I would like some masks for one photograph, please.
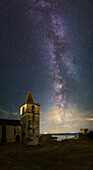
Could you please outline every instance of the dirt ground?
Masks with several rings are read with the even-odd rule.
[[[0,170],[74,170],[93,170],[93,140],[64,140],[64,141],[47,145],[45,146],[27,146],[23,144],[6,144],[0,145]]]

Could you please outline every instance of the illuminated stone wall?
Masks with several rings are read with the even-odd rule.
[[[30,145],[35,145],[39,144],[39,105],[35,104],[27,104],[27,108],[26,112],[25,112],[21,115],[20,116],[20,122],[22,126],[22,141],[27,144]],[[24,105],[21,106],[24,107]],[[34,105],[34,110],[33,108]],[[22,108],[21,109],[22,111]]]
[[[88,133],[89,132],[88,129],[80,129],[80,133],[85,134],[83,133]]]
[[[24,113],[26,112],[27,108],[27,104],[25,104],[21,106],[20,109],[20,115],[22,115],[23,113],[23,107],[24,109]]]

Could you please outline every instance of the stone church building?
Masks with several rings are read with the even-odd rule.
[[[6,143],[4,142],[11,143],[22,142],[28,145],[35,145],[39,144],[39,119],[40,115],[39,111],[40,105],[33,102],[33,99],[30,91],[29,91],[26,98],[26,102],[20,106],[20,120],[14,120],[4,119],[0,119],[0,143]]]

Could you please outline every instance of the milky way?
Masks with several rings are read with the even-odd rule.
[[[69,82],[69,80],[73,82],[72,84],[76,83],[75,82],[75,77],[73,73],[73,64],[71,67],[71,62],[72,58],[68,56],[69,47],[69,43],[67,38],[65,35],[65,27],[63,23],[62,22],[62,18],[59,13],[60,13],[60,9],[57,5],[56,3],[52,4],[45,1],[34,1],[33,6],[33,10],[29,12],[36,15],[33,22],[37,22],[34,24],[38,24],[41,30],[41,35],[43,31],[42,40],[46,43],[42,45],[43,51],[47,48],[47,49],[45,52],[48,54],[44,54],[44,58],[46,62],[46,65],[48,65],[49,75],[51,76],[52,82],[51,86],[53,86],[53,90],[52,97],[54,103],[55,101],[55,105],[59,107],[65,107],[66,103],[66,101],[69,97],[69,93],[71,89],[68,86],[67,82]]]
[[[92,127],[93,113],[93,105],[92,103],[93,97],[92,93],[93,89],[93,81],[92,68],[93,56],[92,58],[93,50],[93,39],[92,41],[93,33],[93,5],[92,1],[82,0],[70,0],[72,1],[64,0],[40,0],[23,0],[13,1],[9,0],[7,1],[1,0],[1,6],[0,11],[1,15],[0,34],[0,53],[1,57],[0,68],[0,112],[1,118],[19,118],[19,114],[18,109],[21,103],[25,101],[26,95],[30,89],[34,100],[34,101],[40,103],[41,127],[41,132],[48,131],[56,131],[60,132],[65,131],[73,131],[71,130],[79,131],[80,128]]]

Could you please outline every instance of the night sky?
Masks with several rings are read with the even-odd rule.
[[[1,0],[0,3],[0,118],[19,119],[19,106],[25,102],[27,93],[30,89],[34,102],[40,103],[40,126],[41,132],[78,132],[82,128],[86,128],[93,129],[93,76],[92,72],[93,60],[93,0],[47,0],[43,1],[35,0]]]

